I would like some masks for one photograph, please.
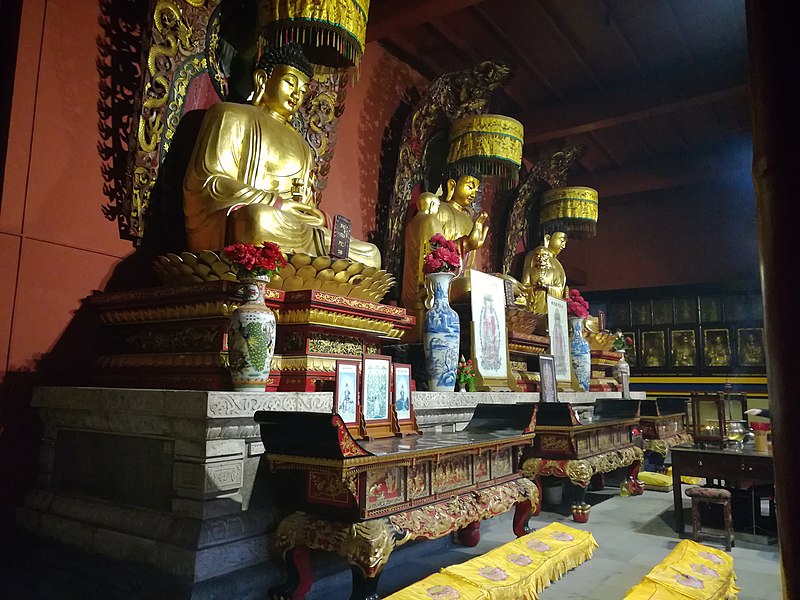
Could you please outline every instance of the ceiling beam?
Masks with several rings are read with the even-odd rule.
[[[371,2],[367,25],[366,38],[367,42],[379,40],[397,33],[443,17],[478,3],[482,0],[404,0],[400,3],[396,0],[381,0]]]
[[[730,140],[725,144],[710,150],[690,152],[682,151],[631,164],[623,167],[591,173],[577,174],[570,178],[569,185],[586,186],[597,190],[601,199],[651,192],[718,180],[730,181],[739,180],[751,180],[752,144],[750,139],[742,135],[741,139]]]
[[[533,108],[520,119],[524,126],[526,145],[589,132],[691,107],[747,94],[747,84],[740,76],[741,81],[733,80],[712,82],[702,79],[694,80],[686,86],[663,81],[644,81],[624,87],[615,87],[606,91],[585,93],[581,98]]]

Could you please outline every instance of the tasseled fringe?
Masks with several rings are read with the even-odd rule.
[[[577,239],[586,239],[596,236],[597,221],[588,219],[570,218],[566,217],[547,221],[540,225],[541,235],[551,234],[557,232],[565,232],[570,238]]]
[[[358,77],[359,66],[363,53],[363,48],[354,35],[342,28],[333,24],[310,20],[295,19],[291,20],[270,23],[265,28],[262,34],[266,41],[280,47],[292,43],[298,43],[302,46],[310,48],[325,48],[334,50],[339,59],[331,64],[316,64],[321,67],[330,69],[331,72],[354,66],[356,67],[356,77]]]
[[[505,191],[511,189],[516,188],[519,182],[519,166],[503,159],[482,157],[472,157],[459,160],[448,165],[446,169],[448,174],[457,177],[479,174],[482,177],[492,177],[497,179],[497,187],[499,191]]]

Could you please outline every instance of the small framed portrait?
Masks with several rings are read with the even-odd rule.
[[[745,321],[749,319],[749,313],[750,303],[748,297],[744,295],[731,295],[724,298],[724,310],[726,322],[735,321]]]
[[[692,324],[698,322],[698,317],[697,296],[693,297],[675,298],[675,322],[678,324]]]
[[[541,354],[538,358],[539,362],[540,386],[540,402],[557,402],[557,387],[554,360],[552,355]]]
[[[666,345],[665,340],[666,336],[664,331],[641,331],[642,355],[642,366],[649,368],[666,366]]]
[[[650,300],[638,300],[632,302],[632,321],[634,325],[652,325],[652,316]]]
[[[340,416],[348,427],[358,427],[360,423],[359,396],[359,374],[361,363],[357,361],[337,360],[336,365],[334,402],[333,412]]]
[[[673,303],[672,298],[664,298],[660,299],[652,300],[652,305],[653,325],[671,325],[673,322]]]
[[[631,323],[631,317],[630,302],[615,302],[609,304],[608,311],[608,319],[607,328],[619,328],[630,327]]]
[[[391,412],[391,357],[387,356],[364,354],[362,362],[361,374],[362,378],[362,392],[361,396],[362,408],[366,430],[366,437],[371,438],[386,437],[392,435]]]
[[[476,386],[478,390],[489,387],[506,385],[509,380],[517,381],[512,372],[508,352],[506,322],[506,300],[504,279],[497,277],[470,268],[469,273],[471,290],[470,299],[470,306],[472,318],[471,327],[471,344],[476,377]]]
[[[701,322],[706,323],[723,322],[722,303],[721,298],[714,296],[702,296],[700,299],[700,308]]]
[[[398,421],[411,421],[411,365],[408,364],[394,363],[393,368],[393,401]]]
[[[729,367],[731,364],[731,350],[730,337],[728,329],[705,329],[703,333],[704,351],[704,365],[708,367]]]
[[[554,361],[555,374],[557,381],[571,381],[571,364],[569,342],[569,328],[567,316],[566,301],[547,296],[548,314],[548,329],[550,340],[550,353],[553,357]]]
[[[697,343],[697,337],[695,331],[691,329],[681,329],[670,331],[670,350],[671,366],[676,367],[692,367],[697,366],[698,362]]]
[[[766,364],[763,329],[761,328],[743,328],[737,330],[737,347],[738,363],[741,366],[754,367],[764,367]]]

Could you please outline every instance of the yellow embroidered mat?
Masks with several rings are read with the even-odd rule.
[[[554,522],[547,526],[463,563],[443,568],[440,572],[389,596],[386,600],[456,600],[515,600],[519,599],[536,600],[539,592],[573,568],[590,559],[597,544],[591,533]]]
[[[735,584],[735,576],[732,557],[723,551],[700,544],[691,540],[682,540],[665,559],[651,570],[640,583],[630,589],[626,595],[624,600],[663,600],[672,599],[687,600],[736,600],[739,589]]]

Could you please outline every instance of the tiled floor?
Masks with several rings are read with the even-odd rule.
[[[540,594],[541,600],[564,600],[569,599],[608,600],[619,599],[674,548],[679,539],[670,526],[672,515],[672,493],[648,491],[641,497],[621,497],[606,487],[609,498],[593,507],[589,523],[581,525],[556,512],[543,512],[530,523],[535,529],[556,520],[562,520],[571,526],[591,531],[599,545],[592,559],[568,573]],[[481,543],[476,548],[464,548],[445,540],[421,543],[411,552],[395,551],[381,579],[379,593],[387,595],[436,571],[442,566],[466,560],[512,539],[511,516],[508,514],[483,522]],[[738,540],[732,551],[741,600],[775,600],[781,598],[781,590],[777,545],[763,546]],[[349,578],[342,578],[337,582],[321,582],[313,588],[308,600],[346,600],[349,596]],[[711,546],[723,548],[716,541],[706,541]],[[687,498],[684,506],[690,506]]]

